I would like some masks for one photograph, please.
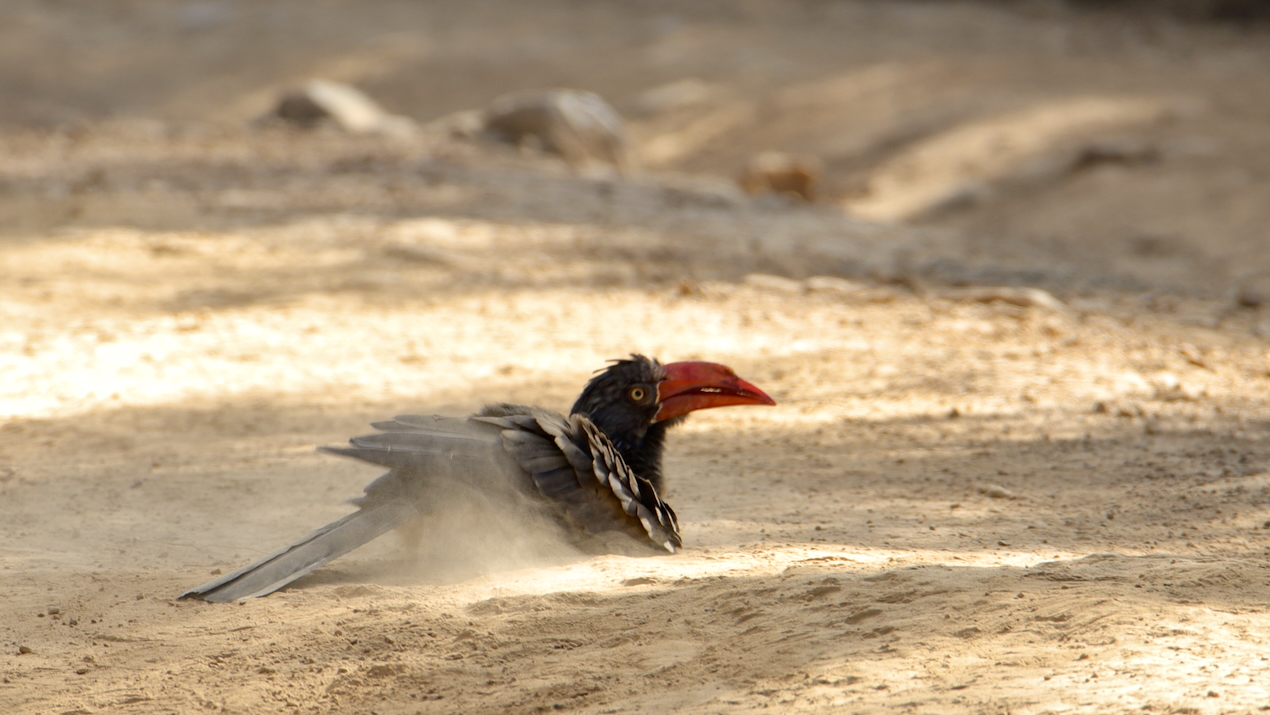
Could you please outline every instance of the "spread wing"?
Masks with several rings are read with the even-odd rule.
[[[607,436],[582,415],[565,416],[534,408],[497,404],[470,418],[406,415],[374,424],[377,433],[351,439],[350,446],[323,449],[390,468],[388,472],[366,487],[364,496],[354,501],[359,510],[256,562],[192,590],[182,596],[222,602],[265,595],[389,531],[433,510],[444,509],[459,488],[496,510],[521,510],[543,502],[570,524],[593,536],[616,531],[673,552],[682,547],[674,511],[659,499],[652,484],[632,471]]]
[[[542,496],[562,506],[570,521],[589,534],[595,535],[608,531],[623,532],[673,553],[683,546],[673,508],[659,498],[652,484],[632,471],[609,438],[584,415],[563,416],[556,413],[529,408],[513,413],[510,406],[498,406],[486,412],[497,410],[504,414],[479,416],[472,419],[502,427],[502,445],[528,476]]]

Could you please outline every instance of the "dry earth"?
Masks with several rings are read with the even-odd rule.
[[[669,6],[365,3],[357,25],[341,2],[301,16],[288,4],[114,2],[90,8],[19,2],[5,7],[3,94],[11,97],[0,149],[0,713],[517,712],[1254,712],[1270,706],[1270,344],[1263,290],[1269,147],[1264,36],[1256,31],[1084,15],[1039,2],[1025,12],[964,3],[809,3],[783,15],[764,2]],[[270,597],[231,606],[173,600],[177,594],[342,514],[375,470],[313,452],[395,412],[466,412],[491,399],[566,407],[592,369],[629,352],[723,361],[770,392],[781,405],[697,414],[673,439],[668,483],[689,547],[679,555],[643,558],[552,553],[526,561],[515,543],[477,564],[448,557],[482,525],[454,523],[416,559],[386,538]],[[632,116],[646,88],[698,76],[698,100],[633,124],[648,171],[630,179],[573,176],[557,161],[458,141],[434,130],[397,138],[295,132],[245,122],[277,86],[309,73],[363,80],[397,110],[426,120],[531,82],[605,89]],[[742,198],[725,179],[744,153],[772,148],[823,153],[841,195],[821,207]],[[793,91],[867,71],[864,94]],[[68,50],[42,63],[18,62],[55,38]],[[983,150],[985,135],[1028,139],[1004,153]],[[54,130],[28,123],[74,110],[77,123]],[[612,54],[582,69],[564,60],[600,47]],[[281,20],[294,21],[294,43],[272,42]],[[215,41],[243,36],[239,64]],[[421,16],[437,21],[418,36],[400,28]],[[851,134],[809,131],[846,118]],[[885,213],[933,201],[934,213]],[[852,98],[808,107],[809,95]]]

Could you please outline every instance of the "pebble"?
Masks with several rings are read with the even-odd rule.
[[[1011,491],[1002,486],[994,484],[982,484],[977,487],[977,492],[994,499],[1014,499],[1018,497]]]
[[[612,165],[625,174],[633,167],[625,141],[625,123],[621,115],[599,96],[589,91],[561,90],[520,92],[498,98],[484,114],[482,137],[520,146],[536,143],[544,150],[562,156],[575,171],[597,163]]]
[[[307,128],[313,128],[325,122],[329,122],[350,133],[408,134],[413,130],[413,122],[408,118],[389,114],[367,95],[352,86],[323,80],[313,80],[284,93],[274,111],[276,116],[295,125]]]

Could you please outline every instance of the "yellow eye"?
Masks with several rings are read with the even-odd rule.
[[[650,394],[648,388],[641,386],[635,386],[629,389],[628,394],[631,400],[637,403],[642,403],[646,401]]]

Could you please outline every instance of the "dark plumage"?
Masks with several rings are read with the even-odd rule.
[[[539,408],[505,404],[490,405],[469,418],[408,415],[372,425],[380,432],[351,439],[351,446],[322,449],[387,467],[389,471],[366,487],[364,496],[354,501],[359,510],[250,565],[181,595],[223,602],[267,594],[388,531],[457,502],[480,505],[482,520],[539,514],[584,539],[619,533],[672,553],[682,546],[675,513],[658,495],[662,480],[661,462],[666,431],[689,411],[731,404],[775,404],[770,398],[723,366],[697,362],[662,364],[635,354],[601,371],[587,384],[567,417]]]
[[[656,415],[661,406],[657,398],[657,388],[666,377],[666,369],[655,360],[635,355],[629,360],[616,361],[610,368],[598,372],[588,383],[571,408],[571,414],[585,414],[613,443],[629,467],[637,474],[646,479],[660,492],[663,488],[661,467],[666,431],[682,421],[682,417],[656,422]],[[646,390],[647,399],[641,402],[633,399],[630,394],[633,388]]]

